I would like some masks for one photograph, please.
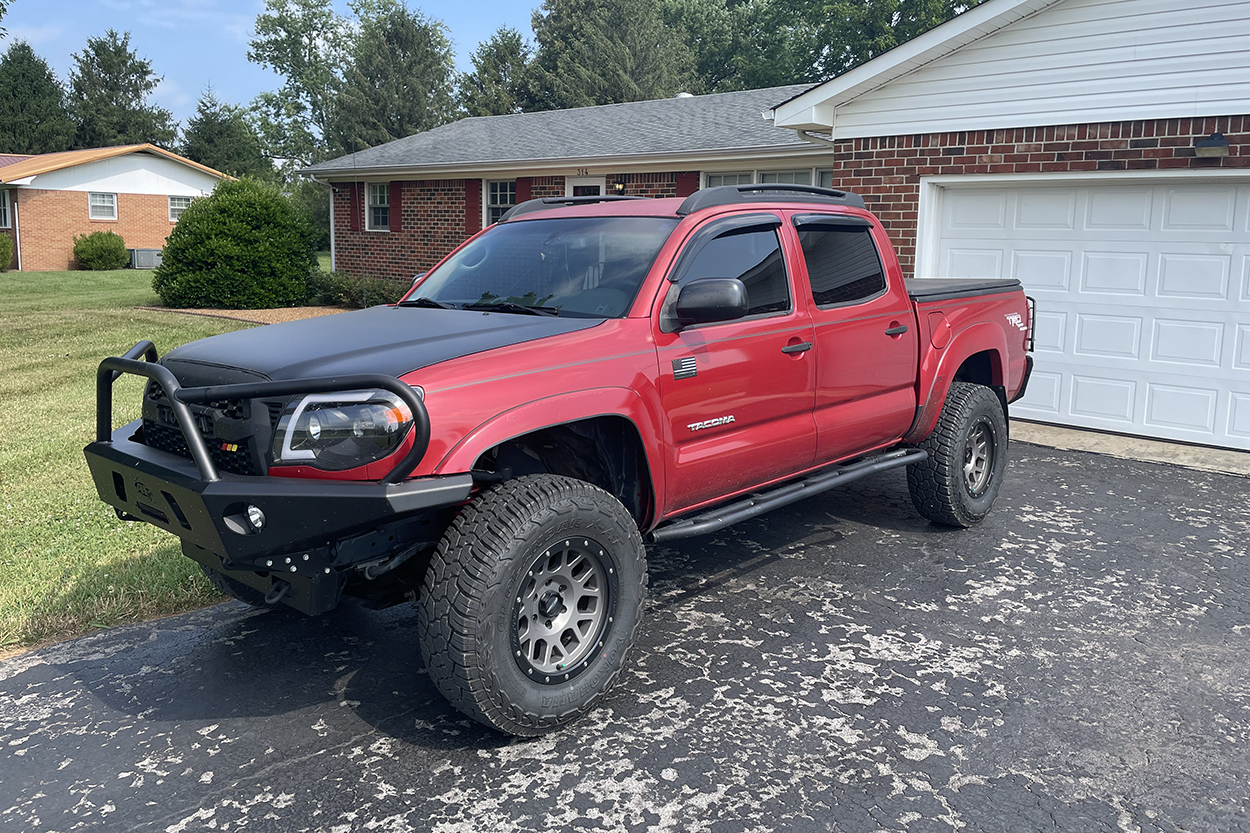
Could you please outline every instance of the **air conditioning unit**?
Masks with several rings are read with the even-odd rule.
[[[129,249],[130,257],[130,267],[136,269],[154,269],[160,266],[162,262],[162,254],[160,249]]]

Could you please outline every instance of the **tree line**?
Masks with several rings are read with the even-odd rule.
[[[377,145],[432,128],[464,116],[485,116],[663,98],[682,92],[701,94],[816,81],[837,75],[956,15],[980,0],[545,0],[532,14],[533,41],[510,27],[500,27],[471,54],[472,71],[456,73],[451,36],[445,24],[398,0],[351,0],[351,16],[337,15],[329,0],[266,0],[247,51],[249,60],[275,71],[284,81],[279,89],[262,93],[247,106],[228,105],[207,88],[185,126],[148,99],[162,78],[131,46],[129,31],[88,38],[63,84],[27,43],[15,41],[0,59],[0,152],[34,153],[147,142],[176,150],[194,160],[229,173],[264,176]]]

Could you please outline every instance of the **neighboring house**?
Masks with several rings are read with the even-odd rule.
[[[111,230],[122,236],[128,249],[161,249],[179,215],[194,197],[209,193],[226,175],[150,144],[143,144],[28,156],[0,155],[0,231],[15,239],[13,267],[26,271],[74,269],[72,249],[74,235]]]
[[[759,90],[512,115],[470,118],[306,168],[303,172],[332,185],[332,247],[335,267],[355,273],[406,279],[430,267],[466,238],[497,219],[508,208],[529,198],[613,193],[653,197],[686,196],[704,186],[756,182],[828,183],[832,176],[832,157],[827,148],[775,128],[760,116],[765,108],[810,88],[810,84]]]
[[[921,277],[1016,275],[1037,302],[1037,365],[1026,397],[1012,408],[1015,415],[1047,422],[1250,450],[1250,70],[1250,2],[1178,5],[1168,0],[989,0],[939,27],[827,83],[776,104],[769,114],[777,126],[816,133],[831,141],[835,186],[862,193],[871,209],[886,220],[908,271]]]

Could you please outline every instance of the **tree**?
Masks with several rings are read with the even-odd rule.
[[[204,91],[198,103],[196,114],[187,121],[180,152],[189,159],[229,174],[265,177],[273,174],[273,163],[263,152],[257,133],[248,122],[242,109],[221,102],[210,87]]]
[[[345,153],[381,144],[436,127],[453,119],[455,108],[453,96],[454,54],[443,23],[412,11],[397,0],[357,0],[351,5],[361,22],[342,78],[334,83],[334,103],[327,121],[326,140],[332,152]]]
[[[481,43],[471,57],[474,71],[460,76],[458,86],[458,100],[461,107],[469,116],[486,116],[516,113],[529,109],[530,100],[527,67],[533,53],[529,44],[518,30],[505,26],[499,28],[488,40]]]
[[[0,59],[0,150],[20,154],[37,154],[64,151],[73,146],[75,127],[66,106],[64,89],[46,62],[25,41],[14,42]]]
[[[145,102],[162,78],[153,73],[149,61],[140,59],[130,48],[130,32],[120,35],[110,28],[102,38],[88,38],[83,52],[72,55],[76,65],[70,70],[70,109],[76,124],[75,146],[79,148],[100,147],[148,142],[164,146],[172,145],[176,137],[177,127],[169,110]]]
[[[334,85],[344,62],[346,22],[332,10],[330,0],[266,0],[265,10],[257,18],[254,39],[249,43],[248,60],[269,68],[285,79],[280,91],[263,93],[252,102],[262,138],[271,156],[306,165],[324,157],[326,127],[333,104]]]
[[[7,12],[8,0],[0,0],[0,19],[1,21]],[[7,35],[7,30],[0,26],[0,40]]]
[[[554,109],[665,98],[685,89],[694,81],[694,55],[680,32],[665,25],[660,14],[659,0],[544,0],[543,6],[534,12],[532,22],[538,49],[532,65],[531,85],[533,109]]]

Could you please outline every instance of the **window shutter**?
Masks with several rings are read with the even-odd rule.
[[[518,204],[526,201],[532,198],[532,179],[528,177],[518,177],[516,180],[516,200]]]
[[[402,187],[403,183],[400,181],[390,181],[389,186],[389,230],[392,232],[398,232],[403,230],[402,218]]]
[[[351,231],[360,231],[362,211],[361,204],[361,185],[358,183],[353,183],[349,186],[350,190],[350,210],[349,227]]]
[[[679,172],[675,174],[676,190],[675,196],[684,198],[698,191],[699,174],[696,172]]]
[[[464,197],[465,209],[464,232],[466,236],[471,236],[482,228],[482,179],[466,179],[464,187]]]

